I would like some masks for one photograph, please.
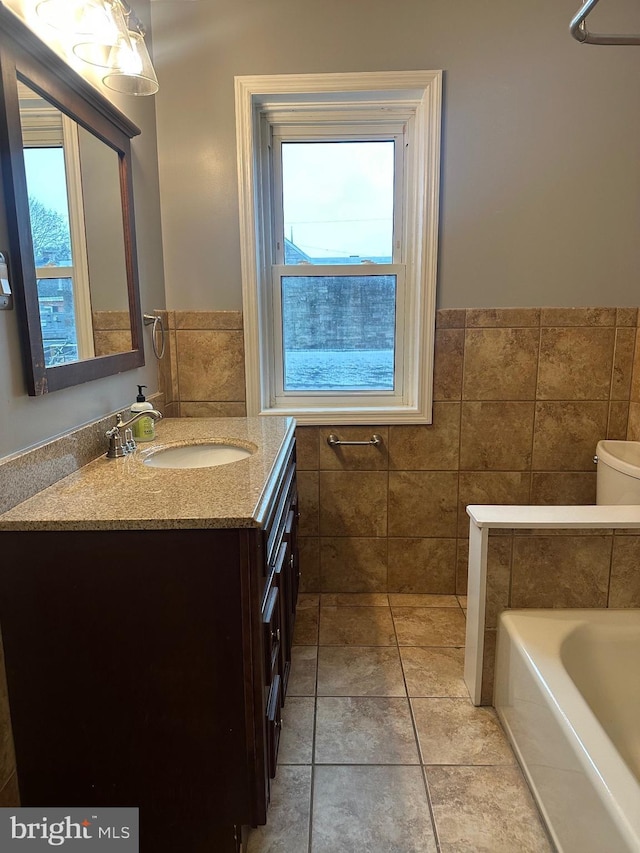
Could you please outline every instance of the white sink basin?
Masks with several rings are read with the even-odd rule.
[[[210,467],[224,465],[244,459],[252,455],[255,450],[231,444],[217,443],[202,443],[198,444],[174,446],[155,451],[143,460],[144,464],[151,467],[180,469]]]

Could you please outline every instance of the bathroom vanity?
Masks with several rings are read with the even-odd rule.
[[[299,575],[296,536],[297,514],[294,421],[287,419],[168,419],[158,424],[157,440],[120,459],[100,458],[1,516],[0,617],[22,806],[138,806],[142,853],[225,853],[240,850],[245,827],[265,823],[276,760],[290,664]],[[226,442],[249,449],[252,455],[231,464],[189,469],[151,467],[143,459],[170,445]]]

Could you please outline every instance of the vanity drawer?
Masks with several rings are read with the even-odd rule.
[[[291,591],[288,571],[289,561],[289,550],[287,540],[281,543],[273,575],[273,586],[279,590],[279,600],[281,627],[281,633],[279,647],[279,669],[282,680],[283,705],[288,682],[291,659],[291,647],[292,643],[290,611],[289,606]]]
[[[269,778],[273,779],[275,777],[280,736],[282,727],[282,685],[280,676],[276,674],[272,684],[267,707],[266,721],[267,737],[267,750],[268,770]]]
[[[266,685],[272,684],[275,669],[277,668],[281,650],[281,609],[279,588],[275,587],[270,589],[262,614],[265,678]]]

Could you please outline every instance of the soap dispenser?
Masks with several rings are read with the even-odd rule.
[[[150,441],[155,439],[155,423],[153,418],[149,417],[142,417],[132,425],[133,437],[138,441]],[[153,408],[152,404],[146,401],[143,391],[147,386],[143,385],[138,385],[138,393],[135,403],[131,405],[131,411],[132,415],[145,411],[152,410]]]

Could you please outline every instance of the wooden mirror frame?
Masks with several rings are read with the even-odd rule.
[[[29,395],[36,396],[143,366],[144,359],[134,216],[130,140],[141,131],[39,38],[15,15],[0,3],[0,151],[9,241],[9,266],[22,342],[26,382]],[[49,367],[45,364],[28,201],[17,83],[19,78],[64,113],[117,152],[119,160],[125,256],[132,350]]]

